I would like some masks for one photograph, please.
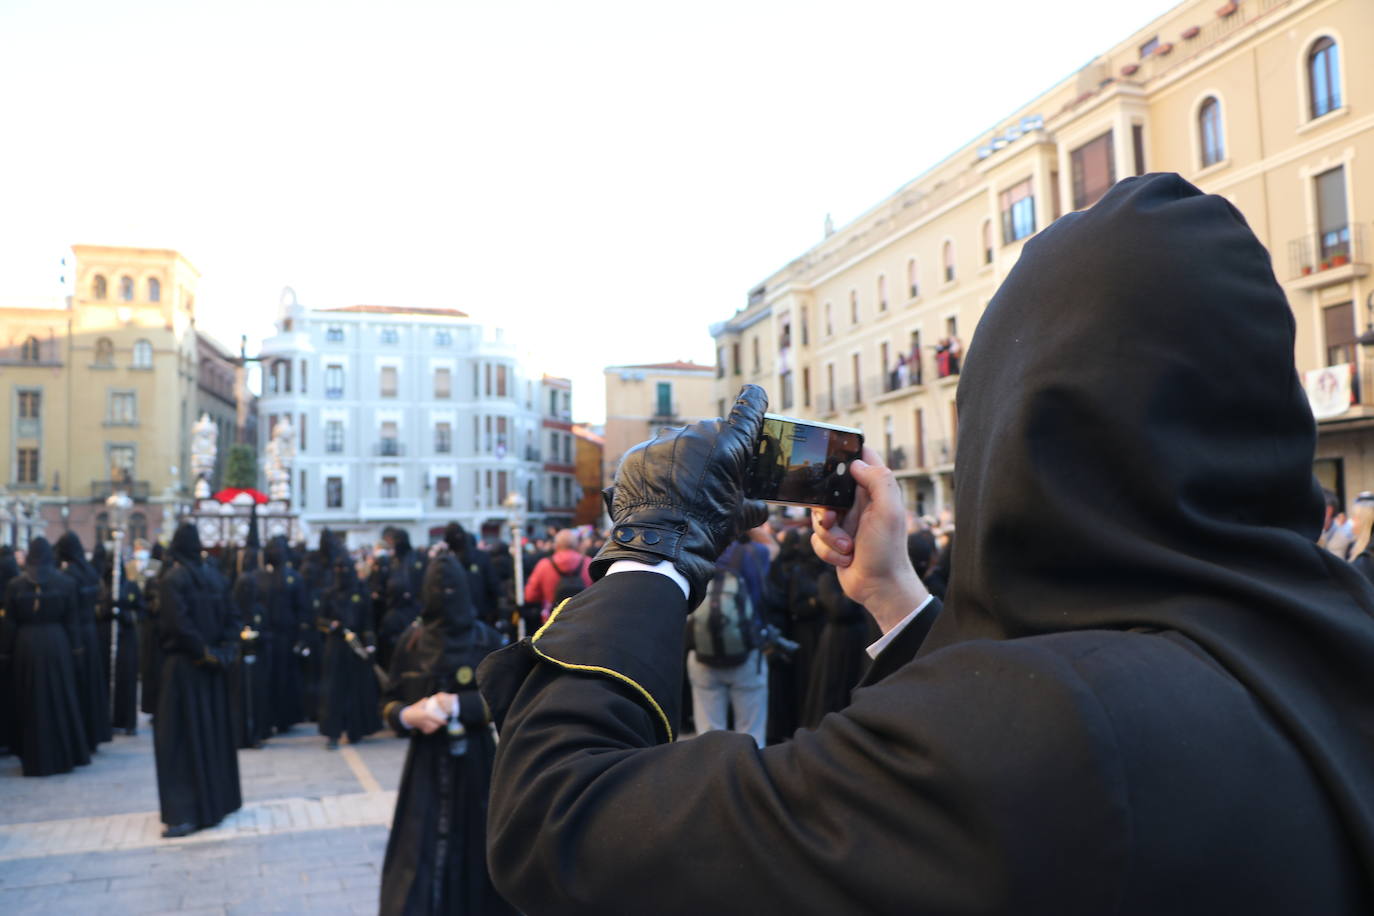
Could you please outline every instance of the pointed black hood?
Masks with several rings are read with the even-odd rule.
[[[422,591],[421,621],[426,634],[424,656],[420,663],[432,673],[446,681],[461,664],[476,665],[470,657],[476,626],[476,614],[471,598],[467,572],[450,553],[441,550],[429,563]]]
[[[283,570],[289,561],[289,548],[285,537],[278,535],[270,539],[263,553],[263,560],[275,570]]]
[[[198,566],[202,559],[202,547],[198,532],[194,524],[185,522],[178,527],[173,537],[170,547],[170,552],[177,562]]]
[[[36,570],[46,567],[51,567],[55,565],[55,555],[52,545],[45,537],[35,537],[30,542],[26,552],[25,563],[26,568]]]
[[[959,536],[948,603],[921,652],[972,639],[1006,639],[1067,630],[1146,627],[1180,631],[1201,645],[1270,709],[1331,792],[1370,876],[1374,876],[1374,595],[1364,579],[1315,544],[1324,504],[1312,474],[1315,424],[1294,366],[1294,319],[1266,252],[1236,209],[1223,198],[1205,195],[1173,174],[1123,180],[1093,209],[1065,216],[1032,240],[985,312],[968,352],[958,393],[960,427],[955,488]]]
[[[91,568],[85,554],[84,548],[80,539],[76,532],[68,530],[58,540],[55,547],[55,552],[58,560],[78,567],[84,570]]]

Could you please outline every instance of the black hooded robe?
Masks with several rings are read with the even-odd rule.
[[[869,666],[866,648],[882,635],[863,607],[844,595],[834,568],[828,566],[820,573],[816,588],[817,603],[823,611],[824,619],[810,669],[809,680],[802,704],[801,723],[803,727],[814,728],[827,713],[838,711],[849,704],[852,691],[858,686]]]
[[[347,557],[334,568],[333,587],[323,596],[320,628],[326,632],[322,661],[321,700],[318,715],[320,732],[334,742],[346,733],[351,744],[382,729],[382,723],[378,713],[379,690],[371,656],[364,658],[354,647],[371,648],[375,654],[376,638],[371,629],[372,614],[369,597],[357,577]],[[354,641],[350,643],[348,633],[353,635]]]
[[[272,698],[272,720],[277,732],[285,732],[305,719],[302,662],[299,652],[309,647],[302,637],[312,619],[309,615],[301,575],[289,565],[289,553],[285,538],[272,538],[264,554],[268,569],[258,571],[259,591],[265,606],[268,637],[264,644]]]
[[[139,675],[141,686],[140,711],[151,716],[156,716],[162,666],[162,652],[159,631],[159,611],[158,602],[161,578],[170,571],[171,561],[165,556],[162,544],[154,544],[151,557],[157,565],[153,575],[146,578],[144,618],[139,622],[139,648],[140,670]]]
[[[237,620],[224,599],[222,579],[202,562],[199,538],[193,525],[183,524],[175,534],[171,549],[176,566],[160,580],[160,630],[164,655],[158,713],[154,725],[155,756],[162,821],[169,826],[190,824],[197,828],[211,827],[242,805],[233,714],[230,707],[227,669],[233,664],[238,636]]]
[[[10,683],[11,671],[11,660],[8,649],[6,625],[4,619],[4,595],[10,581],[19,575],[19,570],[13,549],[8,545],[2,545],[0,549],[0,755],[13,752],[13,732],[15,717]]]
[[[34,538],[28,549],[25,572],[11,579],[3,595],[3,619],[0,623],[0,655],[8,658],[9,679],[3,697],[13,716],[11,750],[20,757],[24,776],[43,776],[64,773],[90,762],[90,746],[85,731],[85,714],[78,700],[73,647],[79,637],[78,611],[72,582],[55,567],[52,548],[44,538]]]
[[[241,630],[240,655],[231,682],[231,699],[235,712],[237,743],[239,748],[260,748],[272,734],[273,718],[269,678],[269,659],[264,647],[268,636],[264,630],[265,609],[259,593],[260,581],[256,559],[256,549],[244,553],[243,567],[231,588],[231,595],[239,620],[251,633],[245,638]]]
[[[127,578],[121,578],[118,614],[114,614],[115,606],[111,599],[113,586],[112,569],[103,569],[98,618],[98,628],[102,676],[108,685],[110,678],[111,631],[116,631],[114,690],[112,701],[111,725],[133,735],[138,723],[137,684],[140,670],[138,624],[144,609],[143,593],[137,584]]]
[[[1141,916],[1368,914],[1374,909],[1374,590],[1358,573],[1314,544],[1325,508],[1312,473],[1316,426],[1294,365],[1295,321],[1265,252],[1234,207],[1171,174],[1120,181],[1093,209],[1065,216],[1033,238],[980,321],[959,381],[960,442],[955,491],[959,533],[946,609],[935,599],[883,649],[849,706],[779,746],[758,750],[747,737],[716,731],[673,745],[684,600],[675,582],[651,572],[612,573],[570,601],[539,635],[489,656],[478,678],[501,732],[491,799],[489,854],[494,883],[522,911],[553,913],[992,913]]]
[[[411,733],[383,866],[380,912],[384,916],[457,913],[497,916],[514,912],[494,890],[486,866],[486,821],[494,746],[483,703],[475,688],[474,671],[483,658],[502,643],[497,632],[476,618],[468,593],[469,578],[454,556],[443,552],[430,563],[423,585],[423,615],[403,633],[394,654],[389,686],[382,699],[384,719],[399,735],[409,734],[398,718],[403,707],[440,691],[456,693],[466,733],[464,754],[450,754],[451,739],[443,728],[430,735]]]
[[[101,651],[97,628],[97,606],[100,591],[99,576],[87,559],[79,537],[74,531],[69,531],[61,535],[54,548],[62,572],[72,581],[77,608],[76,663],[78,698],[82,705],[87,736],[92,751],[96,751],[98,744],[112,740],[108,680],[99,657]]]

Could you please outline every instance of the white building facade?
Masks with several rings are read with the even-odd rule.
[[[277,334],[262,343],[263,392],[259,404],[259,446],[264,446],[278,422],[288,415],[296,432],[291,501],[312,530],[328,527],[343,534],[350,546],[376,542],[385,526],[404,528],[418,547],[434,541],[448,522],[458,520],[472,533],[507,538],[506,496],[517,491],[532,506],[546,489],[540,452],[542,375],[519,363],[516,347],[502,328],[485,325],[458,310],[371,306],[319,309],[302,307],[289,289],[285,292]]]

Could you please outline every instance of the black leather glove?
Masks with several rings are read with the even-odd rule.
[[[760,434],[768,397],[762,388],[747,384],[741,391],[727,419],[701,421],[690,426],[661,430],[656,437],[627,451],[617,472],[614,485],[603,493],[614,530],[591,564],[591,577],[597,581],[615,560],[629,559],[654,565],[668,559],[690,584],[689,609],[698,606],[714,571],[716,560],[738,534],[765,522],[768,510],[762,502],[743,499],[743,476]]]

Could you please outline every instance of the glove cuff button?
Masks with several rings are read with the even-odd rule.
[[[617,530],[615,536],[618,541],[622,543],[628,543],[634,539],[635,533],[633,529],[626,527],[622,527]]]
[[[642,534],[642,539],[644,543],[651,546],[657,544],[661,541],[661,536],[655,531],[651,530],[647,530]]]

